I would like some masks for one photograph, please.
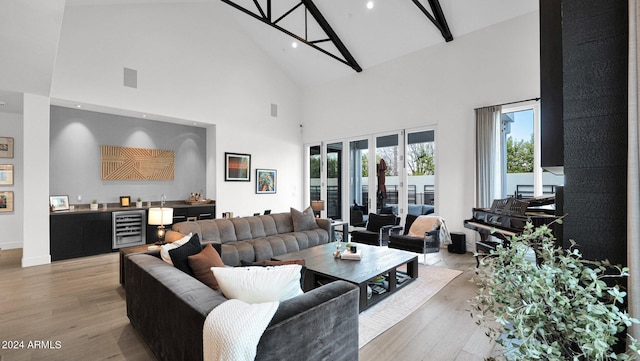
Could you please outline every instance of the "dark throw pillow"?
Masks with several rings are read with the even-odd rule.
[[[403,234],[406,235],[408,234],[410,228],[413,223],[418,217],[418,215],[414,215],[408,214],[406,217],[404,229]]]
[[[225,266],[218,252],[213,248],[211,244],[207,244],[198,254],[188,256],[188,263],[195,277],[202,282],[214,290],[218,290],[219,288],[218,283],[210,267],[223,267]]]
[[[192,276],[195,276],[189,265],[188,256],[194,255],[201,252],[202,248],[198,234],[194,234],[188,242],[181,246],[175,249],[169,250],[169,254],[173,264],[175,267]]]

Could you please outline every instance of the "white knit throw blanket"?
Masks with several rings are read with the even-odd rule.
[[[249,304],[236,299],[231,299],[215,307],[206,318],[203,328],[203,361],[250,361],[255,359],[258,343],[261,337],[279,306],[279,301],[256,304]]]

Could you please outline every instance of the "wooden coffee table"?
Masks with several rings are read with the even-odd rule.
[[[333,258],[333,252],[337,249],[334,242],[275,257],[276,260],[283,260],[305,259],[307,270],[305,274],[304,287],[305,291],[318,287],[325,283],[337,280],[344,280],[359,286],[360,294],[359,311],[361,312],[410,283],[418,276],[418,258],[415,254],[399,250],[353,243],[362,253],[362,258],[358,261]],[[402,272],[397,269],[406,264],[406,271]],[[372,288],[372,296],[368,298],[368,287]],[[342,251],[346,247],[343,242]]]

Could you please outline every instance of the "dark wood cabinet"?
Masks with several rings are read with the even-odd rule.
[[[85,211],[54,213],[50,214],[50,249],[52,261],[102,254],[114,251],[113,247],[112,215],[114,211],[121,211],[122,209],[116,208],[111,210]],[[185,221],[189,219],[197,220],[215,218],[215,204],[201,205],[188,205],[165,205],[174,208],[174,214],[173,223]],[[158,242],[157,231],[157,226],[147,225],[146,244]],[[172,225],[166,225],[165,229],[170,229]],[[148,217],[148,208],[146,216]]]
[[[206,205],[187,205],[178,207],[174,206],[170,206],[174,209],[173,214],[173,224],[190,220],[213,219],[215,218],[215,205],[211,204]],[[146,234],[147,244],[151,244],[158,241],[157,230],[157,226],[147,225],[147,230]],[[171,225],[165,225],[165,229],[171,229]]]
[[[50,217],[50,247],[51,257],[53,261],[92,255],[110,252],[112,243],[111,212],[98,211],[93,213],[78,213],[52,214]]]

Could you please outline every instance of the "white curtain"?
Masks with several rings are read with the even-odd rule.
[[[640,318],[640,181],[639,177],[640,161],[640,150],[638,141],[640,133],[638,121],[640,100],[638,91],[639,85],[639,61],[638,36],[640,32],[640,10],[636,0],[629,0],[629,69],[628,94],[628,167],[627,190],[627,262],[630,272],[628,283],[629,311],[632,317]],[[636,339],[640,338],[640,326],[636,325],[629,332]]]
[[[501,106],[492,106],[475,109],[476,119],[476,207],[490,207],[493,200],[502,197],[503,156],[501,146]]]

